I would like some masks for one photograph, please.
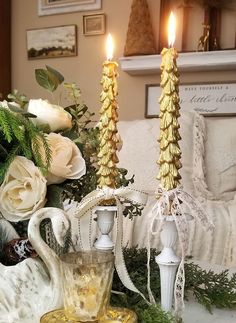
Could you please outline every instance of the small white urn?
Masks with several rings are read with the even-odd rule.
[[[106,251],[111,250],[114,248],[114,244],[110,237],[109,238],[109,234],[112,230],[114,225],[114,219],[116,215],[117,210],[117,206],[97,206],[94,211],[94,212],[97,216],[97,224],[99,229],[101,233],[94,245],[95,249],[102,250]]]

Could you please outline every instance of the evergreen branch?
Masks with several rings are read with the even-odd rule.
[[[0,107],[0,133],[3,137],[2,139],[9,143],[10,147],[6,147],[6,151],[12,149],[10,153],[10,159],[8,156],[2,164],[2,174],[6,172],[6,170],[9,166],[9,160],[12,161],[17,154],[21,154],[27,158],[31,160],[33,157],[36,166],[40,167],[44,174],[49,168],[51,160],[51,151],[48,143],[46,139],[46,135],[37,128],[30,120],[20,113],[12,112],[6,108]],[[3,149],[4,147],[3,142],[1,144]],[[46,156],[43,160],[41,156]],[[13,147],[17,146],[17,149],[11,147]],[[15,155],[13,156],[14,151]]]
[[[26,118],[22,116],[22,123],[24,123],[26,140],[28,139],[28,142],[25,148],[28,148],[29,150],[24,149],[24,154],[29,156],[28,158],[31,160],[32,156],[35,163],[41,170],[44,175],[50,167],[51,159],[51,150],[46,138],[46,135],[37,128],[31,121]]]
[[[231,308],[236,307],[236,274],[233,274],[232,277],[229,277],[229,271],[225,270],[220,273],[215,273],[211,270],[207,271],[202,269],[197,265],[193,263],[188,263],[185,265],[186,271],[186,280],[185,291],[187,294],[190,290],[199,302],[207,308],[209,312],[212,312],[212,306],[216,306],[218,308]]]
[[[43,174],[46,174],[50,166],[51,160],[51,150],[44,133],[40,133],[31,129],[30,128],[33,157],[35,162],[40,168]],[[43,147],[45,154],[43,154],[43,159],[42,156],[42,150],[39,149]]]
[[[192,292],[197,301],[205,307],[211,313],[213,306],[220,308],[236,308],[236,273],[230,277],[227,269],[219,273],[214,273],[212,270],[208,271],[204,270],[194,263],[185,263],[185,274],[186,278],[185,285],[185,296]],[[174,321],[171,316],[166,316],[167,313],[160,312],[157,316],[158,311],[161,311],[159,305],[155,308],[149,306],[143,302],[140,296],[126,289],[120,281],[117,273],[115,273],[113,283],[113,290],[124,293],[124,295],[117,295],[113,294],[111,299],[112,305],[119,306],[124,306],[135,310],[141,323],[154,322],[169,323]],[[147,260],[147,251],[145,248],[141,249],[133,248],[125,248],[124,251],[126,266],[132,280],[135,281],[136,286],[147,298],[146,281],[147,270],[146,266]],[[159,252],[155,249],[151,249],[151,260],[150,264],[151,272],[150,282],[153,294],[157,300],[160,300],[160,271],[155,261],[155,257]]]
[[[25,134],[25,130],[23,126],[19,126],[19,122],[17,118],[15,117],[13,113],[9,112],[8,115],[8,121],[9,123],[13,134],[18,141],[22,143],[24,140]]]
[[[6,108],[2,108],[1,112],[2,114],[2,118],[1,129],[5,138],[9,143],[11,142],[15,142],[15,141],[20,143],[21,150],[26,157],[30,159],[32,156],[31,150],[28,143],[27,144],[27,139],[25,131],[25,127],[24,125],[25,121],[29,122],[29,120],[25,119],[22,114],[18,113],[14,113],[10,110]]]
[[[19,145],[15,145],[8,154],[6,160],[5,159],[4,163],[0,163],[0,184],[3,181],[7,171],[11,163],[14,159],[16,155],[18,155],[19,152],[21,148]]]
[[[0,128],[4,135],[6,140],[9,142],[11,142],[12,138],[12,130],[9,121],[9,117],[10,111],[6,108],[0,107]]]
[[[46,172],[50,167],[52,156],[51,156],[52,154],[50,146],[48,143],[46,136],[44,133],[41,133],[41,138],[43,145],[43,150],[44,148],[46,159],[45,157],[45,162]]]

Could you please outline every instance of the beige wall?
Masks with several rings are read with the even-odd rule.
[[[37,14],[37,0],[12,0],[12,87],[17,89],[32,98],[46,97],[46,92],[37,85],[34,76],[34,70],[37,68],[42,68],[47,64],[59,70],[65,77],[66,81],[71,82],[76,81],[81,88],[84,100],[91,110],[97,113],[100,106],[99,99],[99,95],[101,91],[100,81],[102,68],[102,63],[105,58],[105,35],[91,36],[83,37],[82,30],[82,17],[85,12],[78,12],[59,15],[43,16],[39,17]],[[26,53],[26,30],[29,29],[63,25],[69,24],[76,24],[78,27],[78,56],[69,58],[61,58],[34,60],[28,60]],[[118,99],[120,108],[119,115],[122,120],[140,119],[144,117],[145,93],[145,84],[149,83],[159,83],[160,75],[135,76],[131,76],[120,70],[119,85],[119,95]],[[102,0],[103,5],[102,10],[96,11],[96,13],[105,12],[107,19],[107,31],[112,33],[115,43],[115,58],[116,60],[123,55],[123,51],[132,0]],[[235,80],[235,71],[229,71],[227,72],[189,73],[181,74],[181,82],[198,81],[226,81]],[[156,42],[158,39],[159,0],[148,0],[150,11],[155,32]],[[90,10],[87,14],[93,13]]]

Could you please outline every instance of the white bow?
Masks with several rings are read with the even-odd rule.
[[[122,249],[123,229],[123,211],[122,202],[127,201],[135,203],[141,205],[145,205],[147,201],[148,196],[146,193],[133,189],[127,187],[123,187],[116,189],[112,189],[108,187],[103,188],[94,190],[85,197],[80,203],[74,215],[79,218],[86,214],[88,212],[93,210],[95,206],[99,205],[103,200],[115,199],[117,207],[117,236],[115,246],[115,266],[120,279],[125,287],[139,294],[147,301],[144,295],[136,288],[131,279],[126,268],[124,257]]]

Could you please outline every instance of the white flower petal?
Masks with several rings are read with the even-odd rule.
[[[0,188],[0,210],[5,218],[10,221],[17,221],[29,219],[32,214],[37,210],[42,207],[43,207],[46,201],[46,180],[41,173],[34,163],[26,158],[21,156],[17,156],[13,161],[10,166],[4,180]]]
[[[47,137],[48,142],[50,146],[52,153],[52,160],[49,171],[47,177],[48,185],[52,184],[61,183],[66,179],[78,179],[86,173],[86,166],[85,161],[79,149],[73,141],[66,137],[64,137],[59,134],[54,133],[50,133]]]
[[[70,169],[70,173],[67,178],[74,179],[76,179],[82,177],[86,172],[86,166],[85,161],[82,156],[78,156],[78,155],[74,157],[71,162],[72,163]]]
[[[44,125],[48,124],[52,132],[53,131],[57,131],[71,128],[72,124],[71,119],[72,119],[71,115],[67,112],[61,107],[57,105],[53,105],[48,102],[47,100],[37,99],[30,99],[27,111],[37,116],[37,118],[32,118],[31,120],[37,125]]]

